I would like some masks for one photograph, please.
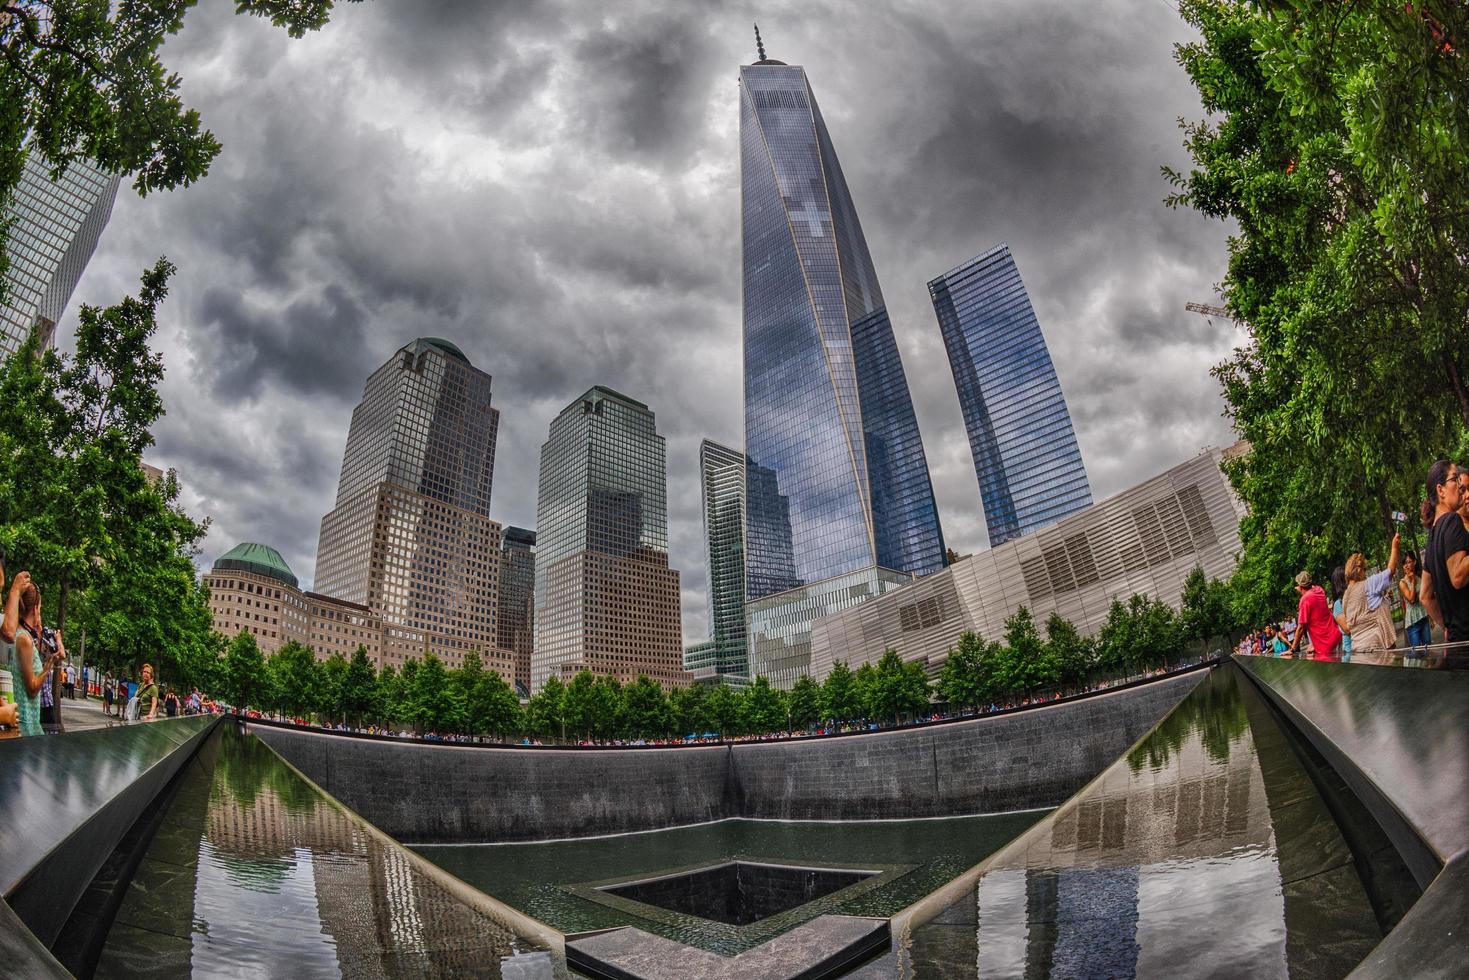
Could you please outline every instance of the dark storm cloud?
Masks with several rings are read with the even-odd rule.
[[[179,469],[189,511],[215,519],[201,559],[207,562],[242,539],[273,544],[309,583],[320,517],[331,507],[348,421],[368,373],[416,335],[448,336],[492,376],[501,422],[492,515],[533,528],[539,449],[554,413],[593,384],[607,384],[651,404],[668,445],[671,564],[681,570],[687,639],[704,636],[705,600],[697,457],[700,438],[740,445],[741,405],[737,67],[754,59],[750,20],[760,19],[771,56],[806,67],[863,221],[911,383],[948,542],[962,552],[986,544],[977,481],[925,282],[1002,239],[1011,245],[1053,352],[1096,495],[1103,497],[1229,437],[1209,369],[1236,341],[1231,326],[1183,313],[1185,301],[1210,299],[1224,268],[1223,227],[1165,207],[1160,164],[1183,164],[1175,117],[1199,115],[1197,100],[1170,55],[1184,28],[1164,3],[1121,0],[1089,5],[1011,0],[957,6],[930,0],[888,6],[817,3],[757,14],[745,7],[644,0],[597,7],[571,1],[346,4],[325,31],[297,42],[220,4],[195,9],[165,55],[226,150],[198,186],[143,200],[124,194],[77,298],[104,304],[135,288],[139,271],[162,252],[181,267],[158,335],[169,369],[154,461]]]

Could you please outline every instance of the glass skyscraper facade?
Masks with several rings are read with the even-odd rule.
[[[10,265],[6,273],[6,296],[0,304],[0,358],[17,350],[33,330],[39,330],[45,345],[52,342],[55,328],[92,255],[111,214],[121,177],[107,174],[85,160],[73,161],[59,179],[52,181],[45,158],[33,151],[27,157],[10,207],[0,220],[11,221],[5,249]]]
[[[704,541],[708,574],[707,601],[710,642],[686,650],[685,666],[699,682],[716,683],[727,675],[748,677],[748,656],[746,643],[744,538],[745,454],[705,438],[700,446],[700,463]]]
[[[528,696],[530,685],[530,663],[533,646],[534,596],[536,536],[534,531],[509,525],[503,531],[501,552],[497,618],[498,644],[514,654],[515,685],[521,696]]]
[[[656,431],[654,413],[643,403],[597,385],[559,412],[541,449],[536,532],[534,646],[531,662],[531,688],[538,691],[553,674],[568,680],[583,668],[627,682],[644,673],[666,687],[688,685],[689,677],[682,669],[682,638],[678,572],[668,567],[665,440]]]
[[[383,618],[389,662],[433,652],[455,667],[471,649],[510,683],[516,678],[512,653],[499,645],[497,613],[502,527],[488,517],[500,412],[491,405],[491,375],[474,367],[456,345],[438,338],[421,338],[405,346],[369,377],[362,400],[352,415],[334,508],[322,520],[314,584],[317,591],[366,606]]]
[[[747,471],[746,572],[752,670],[785,687],[807,669],[810,618],[824,604],[812,595],[841,595],[847,604],[882,588],[889,579],[928,574],[945,566],[944,542],[911,398],[875,270],[835,150],[802,68],[764,59],[740,69],[745,403]],[[756,625],[785,624],[778,632],[757,632]]]
[[[1041,329],[1008,246],[1002,243],[928,283],[930,293],[948,353],[972,451],[992,547],[1051,524],[1092,504],[1091,492],[1065,400]]]

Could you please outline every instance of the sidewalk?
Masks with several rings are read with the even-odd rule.
[[[103,714],[101,698],[82,699],[79,695],[76,699],[60,698],[62,723],[68,733],[109,727],[122,724],[115,716],[111,717]]]

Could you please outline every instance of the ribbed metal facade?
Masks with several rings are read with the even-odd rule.
[[[958,561],[944,571],[815,623],[812,635],[812,674],[823,678],[839,660],[853,667],[877,660],[887,648],[895,648],[905,660],[921,660],[936,669],[964,632],[973,631],[988,639],[1002,639],[1005,620],[1025,605],[1041,625],[1055,612],[1069,620],[1084,634],[1095,634],[1103,624],[1112,601],[1141,592],[1178,606],[1185,578],[1196,565],[1210,578],[1228,578],[1241,548],[1237,525],[1246,512],[1219,467],[1229,450],[1212,449],[1149,480],[1034,533]]]

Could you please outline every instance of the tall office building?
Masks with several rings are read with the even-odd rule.
[[[1091,504],[1092,497],[1066,403],[1041,330],[1008,245],[1002,243],[928,283],[949,356],[981,491],[991,547],[1051,524]]]
[[[531,665],[531,690],[539,690],[553,673],[567,681],[583,668],[627,682],[644,673],[666,687],[687,686],[690,677],[682,670],[681,617],[678,572],[668,567],[665,441],[655,430],[655,415],[645,404],[598,385],[565,407],[552,422],[540,458],[535,575],[534,643]]]
[[[684,667],[701,683],[717,683],[728,678],[746,678],[749,670],[745,631],[745,579],[744,542],[745,456],[742,452],[705,439],[700,446],[700,462],[704,539],[708,574],[707,597],[710,641],[690,648],[685,655]]]
[[[86,160],[73,161],[59,179],[52,181],[47,163],[38,152],[29,153],[10,207],[2,219],[12,221],[4,248],[9,260],[4,301],[0,303],[0,358],[15,351],[35,329],[39,331],[45,345],[53,342],[55,329],[111,215],[121,177],[105,173]]]
[[[500,568],[501,527],[488,518],[499,412],[491,404],[491,375],[476,369],[456,346],[439,338],[423,338],[406,345],[368,378],[362,401],[353,412],[334,509],[322,519],[314,585],[317,591],[366,606],[383,619],[393,660],[402,659],[404,649],[436,653],[453,668],[469,650],[478,651],[486,665],[514,682],[513,654],[499,645],[496,617]]]
[[[885,304],[848,187],[803,69],[765,58],[761,60],[740,72],[743,263],[743,310],[747,475],[746,562],[748,632],[752,671],[785,688],[809,668],[810,621],[944,566],[944,543],[919,432]]]
[[[530,667],[533,644],[535,562],[536,552],[536,533],[531,530],[510,526],[504,529],[501,548],[497,626],[500,648],[511,651],[514,657],[514,684],[521,696],[529,696]]]

